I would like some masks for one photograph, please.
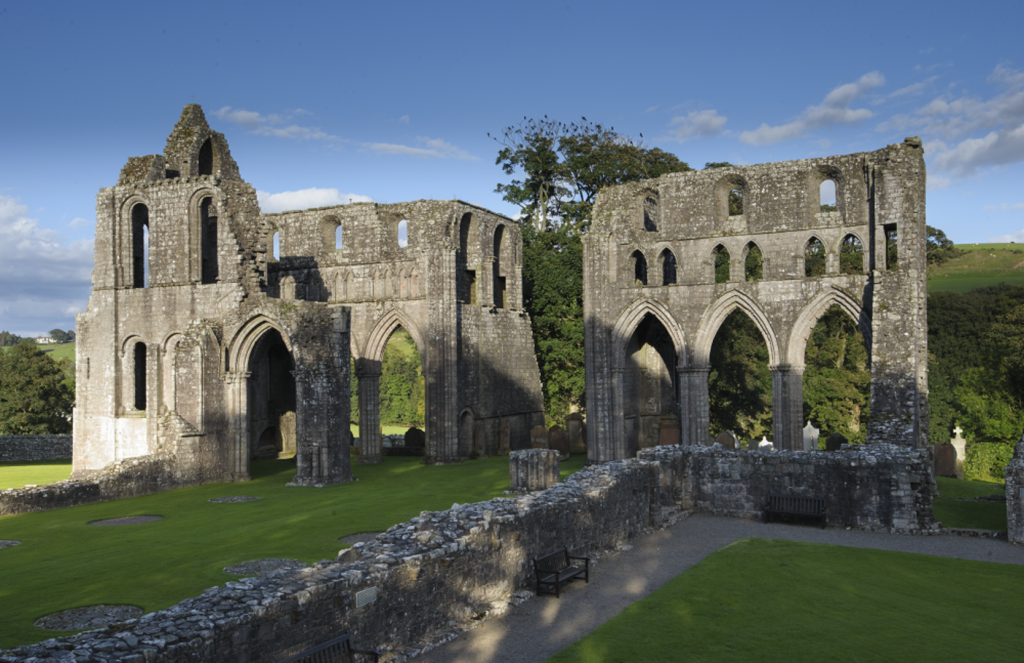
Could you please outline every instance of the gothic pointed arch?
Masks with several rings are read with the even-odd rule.
[[[227,346],[228,365],[224,369],[228,371],[245,371],[253,351],[257,344],[265,333],[271,330],[277,330],[289,352],[296,356],[296,349],[292,344],[288,334],[283,325],[262,313],[254,316],[238,329]]]
[[[701,319],[694,345],[694,363],[698,366],[709,366],[712,343],[722,323],[736,309],[743,311],[755,324],[761,332],[769,351],[769,366],[779,365],[782,358],[777,335],[763,309],[750,295],[738,290],[732,290],[711,304],[705,311]]]
[[[790,334],[787,355],[789,363],[794,366],[803,366],[807,340],[819,319],[829,308],[835,305],[842,309],[857,325],[863,336],[869,357],[871,352],[871,317],[858,299],[845,291],[833,286],[824,289],[818,294],[804,307],[793,326]]]
[[[365,359],[378,362],[382,360],[385,347],[392,333],[399,327],[406,329],[415,342],[421,357],[421,363],[424,359],[425,342],[422,334],[413,320],[402,309],[392,308],[382,315],[374,325],[368,337],[367,341],[358,358]]]
[[[677,361],[684,366],[687,357],[685,339],[681,327],[671,313],[666,305],[654,299],[642,299],[635,302],[620,314],[612,332],[615,343],[615,363],[620,366],[624,364],[626,347],[630,339],[646,315],[650,315],[659,321],[667,330],[675,348]]]

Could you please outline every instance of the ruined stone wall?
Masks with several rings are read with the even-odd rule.
[[[1024,434],[1016,446],[1013,457],[1005,469],[1005,489],[1007,504],[1007,533],[1009,541],[1015,543],[1024,543]]]
[[[837,304],[858,324],[869,347],[872,375],[871,419],[867,440],[919,447],[927,443],[927,357],[924,162],[919,139],[869,153],[674,174],[604,190],[595,203],[592,231],[584,239],[584,294],[589,454],[594,461],[628,457],[659,439],[656,430],[644,432],[621,415],[635,410],[653,420],[661,416],[678,416],[683,444],[705,444],[709,436],[708,391],[711,346],[723,320],[736,309],[749,316],[765,338],[773,382],[773,415],[775,448],[800,449],[802,422],[802,382],[806,341],[820,315]],[[652,328],[662,340],[655,346],[666,359],[676,402],[637,401],[637,389],[628,388],[639,350],[651,345]],[[825,249],[825,275],[805,276],[805,248],[816,239]],[[842,273],[840,255],[845,241],[863,247],[859,273]],[[819,185],[827,179],[835,183],[837,212],[820,212]],[[744,267],[748,253],[756,248],[763,254],[761,279],[749,280]],[[724,249],[729,253],[729,282],[715,283],[715,254]],[[893,265],[886,258],[886,233],[897,237],[898,259]],[[729,195],[734,190],[741,193],[743,214],[729,215]]]
[[[0,435],[0,462],[7,461],[30,461],[71,458],[73,437],[69,435]]]

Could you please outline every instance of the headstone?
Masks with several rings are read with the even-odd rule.
[[[544,449],[515,450],[509,453],[510,483],[512,491],[533,491],[544,490],[559,482],[559,455],[557,451]]]
[[[550,427],[548,434],[548,445],[550,449],[558,451],[563,456],[570,454],[569,440],[568,435],[564,429],[557,425]]]
[[[659,446],[675,445],[679,444],[679,422],[675,416],[661,417],[660,423],[659,442]]]
[[[731,431],[723,431],[716,439],[717,443],[721,444],[723,448],[730,450],[738,449],[738,441],[736,435]]]
[[[803,430],[803,451],[814,451],[818,449],[818,442],[820,433],[820,429],[816,428],[808,421],[806,426]]]
[[[569,441],[570,453],[587,453],[585,427],[582,415],[578,411],[568,415],[566,419],[566,429]]]
[[[548,434],[548,430],[544,425],[539,425],[532,428],[530,432],[530,436],[531,448],[536,449],[546,449],[549,447]]]
[[[838,433],[832,433],[826,441],[825,450],[830,452],[839,451],[842,445],[848,442],[844,436]]]
[[[763,436],[761,441],[757,443],[757,447],[759,451],[774,451],[774,443],[767,440],[766,436]]]
[[[408,448],[425,448],[425,433],[420,429],[414,427],[407,430],[404,439],[405,446]]]
[[[964,478],[964,463],[966,456],[966,440],[961,437],[963,430],[958,426],[954,429],[955,437],[950,442],[955,450],[956,454],[956,476],[959,480]]]
[[[947,477],[957,477],[956,451],[952,443],[947,442],[934,445],[934,464],[936,476]]]

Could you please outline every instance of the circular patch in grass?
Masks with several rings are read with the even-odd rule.
[[[138,516],[132,516],[94,521],[87,524],[94,526],[117,526],[141,524],[163,520],[163,516],[147,515],[142,515]]]
[[[256,496],[231,496],[227,497],[210,498],[208,501],[214,503],[226,503],[245,502],[258,500],[262,498]]]
[[[0,540],[0,549],[17,546],[21,544],[21,542],[16,540]]]
[[[144,612],[141,608],[130,605],[95,605],[70,609],[45,616],[35,621],[34,625],[39,628],[49,630],[76,630],[100,628],[138,618],[142,616]]]
[[[248,576],[260,576],[269,575],[275,572],[287,569],[294,570],[307,567],[307,564],[299,560],[291,559],[268,558],[264,559],[254,560],[237,564],[224,568],[224,572],[235,575]]]
[[[348,544],[362,543],[366,543],[374,540],[379,535],[383,532],[367,532],[365,533],[355,534],[339,538],[340,542]]]

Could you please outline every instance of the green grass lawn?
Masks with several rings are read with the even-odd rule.
[[[43,351],[56,361],[65,358],[75,359],[75,341],[70,343],[54,344],[48,344],[36,345],[35,347]],[[7,352],[12,346],[7,346],[2,349]]]
[[[557,663],[610,663],[644,661],[781,661],[788,663],[831,661],[1007,661],[1020,659],[1019,616],[1024,613],[1024,567],[911,554],[786,541],[746,539],[721,549],[643,600],[638,601],[586,637],[547,660]]]
[[[311,563],[338,555],[340,537],[363,532],[381,531],[418,515],[422,510],[444,510],[456,503],[471,503],[497,496],[510,485],[506,456],[441,466],[422,466],[417,458],[386,458],[378,465],[352,464],[357,482],[321,488],[285,487],[295,470],[291,461],[259,461],[252,464],[253,481],[247,483],[215,484],[99,504],[0,518],[0,539],[17,539],[23,544],[0,551],[0,649],[35,642],[66,633],[36,629],[31,623],[41,616],[69,608],[104,603],[133,604],[150,613],[236,578],[221,571],[226,565],[267,557],[295,558]],[[132,526],[92,527],[88,522],[132,515],[161,515],[162,521]],[[252,495],[263,499],[241,503],[209,503],[210,497]],[[584,454],[562,464],[563,477],[585,465]]]
[[[945,527],[979,529],[1002,531],[1007,529],[1006,508],[1005,502],[989,502],[983,501],[973,502],[957,501],[984,496],[1005,494],[1005,485],[991,482],[960,480],[938,476],[937,480],[940,496],[933,503],[933,514]]]
[[[16,461],[0,462],[0,490],[15,488],[20,488],[26,485],[44,485],[69,478],[72,467],[71,459],[58,459],[26,462],[22,461]]]
[[[964,292],[981,287],[996,285],[1003,282],[1013,285],[1024,286],[1024,245],[1012,244],[958,244],[956,248],[965,251],[964,255],[948,261],[941,266],[928,268],[928,290]]]

